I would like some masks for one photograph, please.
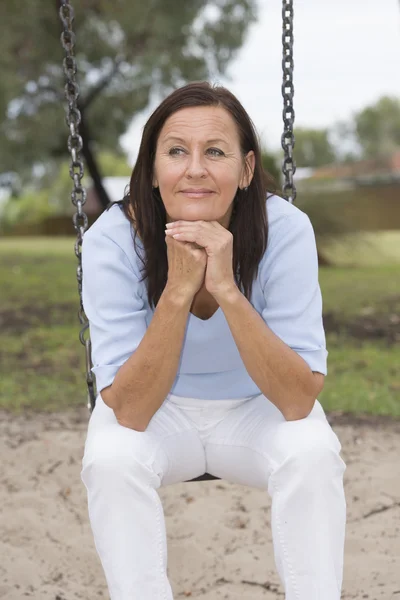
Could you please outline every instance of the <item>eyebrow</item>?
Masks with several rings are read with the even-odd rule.
[[[164,139],[164,143],[174,140],[183,143],[187,143],[182,138],[174,136],[168,136]],[[214,139],[210,139],[205,142],[206,144],[217,143],[222,143],[227,144],[229,143],[225,140],[221,138],[218,138]]]

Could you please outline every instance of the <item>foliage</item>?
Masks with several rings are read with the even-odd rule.
[[[261,153],[261,158],[263,167],[269,174],[273,176],[278,186],[278,188],[281,187],[282,173],[280,168],[278,162],[279,161],[278,156],[270,152],[263,147]]]
[[[50,184],[50,201],[59,214],[70,214],[74,209],[71,200],[71,192],[73,184],[69,172],[69,161],[64,161],[59,168],[57,177],[52,180]],[[101,172],[104,177],[130,177],[132,169],[128,164],[125,155],[106,151],[98,153],[98,161]],[[86,190],[93,185],[91,178],[86,169],[82,184]]]
[[[72,181],[69,172],[69,163],[66,159],[60,164],[56,161],[50,161],[44,167],[40,178],[38,178],[17,197],[10,197],[2,210],[0,230],[7,231],[12,230],[14,225],[38,223],[48,216],[55,214],[71,214],[74,209],[71,200]],[[131,176],[132,167],[128,165],[125,155],[111,152],[101,152],[98,156],[98,160],[101,170],[105,177]],[[87,190],[92,184],[89,174],[85,173],[81,183]]]
[[[128,177],[131,175],[133,167],[128,164],[126,157],[123,153],[117,153],[106,151],[98,153],[98,158],[99,164],[102,174],[106,177]]]
[[[391,155],[395,151],[400,149],[400,100],[397,98],[383,97],[374,105],[368,106],[355,115],[355,134],[358,142],[361,146],[364,158],[384,158]]]
[[[118,147],[118,141],[134,115],[146,107],[151,100],[190,80],[213,79],[224,73],[230,61],[243,43],[248,27],[256,18],[256,0],[194,0],[183,2],[172,0],[154,0],[147,2],[96,0],[73,1],[75,9],[76,54],[81,95],[79,101],[87,146],[83,152],[96,152],[99,148],[115,151]],[[61,24],[58,14],[58,0],[28,0],[22,4],[15,2],[0,2],[0,18],[2,25],[0,44],[1,70],[0,93],[0,164],[2,169],[29,173],[33,164],[66,155],[67,132],[64,117],[64,78],[62,67],[64,52],[60,43]]]
[[[347,120],[343,120],[336,123],[331,127],[330,132],[335,148],[337,162],[348,163],[365,159],[386,159],[395,152],[400,150],[400,98],[383,96],[374,103],[356,112]]]
[[[336,122],[331,127],[321,129],[295,128],[295,144],[294,154],[297,167],[319,167],[334,163],[348,163],[364,159],[384,159],[400,149],[400,100],[395,97],[383,96],[374,103],[353,114],[349,119]]]
[[[0,225],[0,231],[5,232],[12,230],[15,225],[28,225],[41,222],[42,220],[56,212],[55,206],[50,203],[50,194],[49,190],[31,190],[26,192],[18,198],[11,197],[5,205],[2,211]]]
[[[294,129],[295,143],[294,153],[297,167],[318,167],[335,162],[335,150],[329,138],[329,129],[311,129],[298,127]]]

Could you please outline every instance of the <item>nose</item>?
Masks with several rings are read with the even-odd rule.
[[[189,156],[186,173],[187,177],[193,179],[206,177],[207,173],[205,163],[205,158],[202,152],[194,151]]]

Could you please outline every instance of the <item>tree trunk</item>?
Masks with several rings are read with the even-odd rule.
[[[88,128],[84,111],[82,107],[78,107],[81,113],[81,122],[79,126],[80,134],[83,141],[82,153],[85,160],[87,169],[92,179],[96,194],[104,211],[110,201],[110,199],[102,183],[102,178],[96,158],[90,146],[90,133]]]

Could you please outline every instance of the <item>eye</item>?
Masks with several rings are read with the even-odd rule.
[[[169,150],[168,154],[174,156],[180,155],[183,151],[184,153],[184,149],[179,147],[174,147]]]
[[[212,156],[224,156],[224,152],[221,150],[217,148],[210,148],[206,151],[209,153],[211,153]]]

